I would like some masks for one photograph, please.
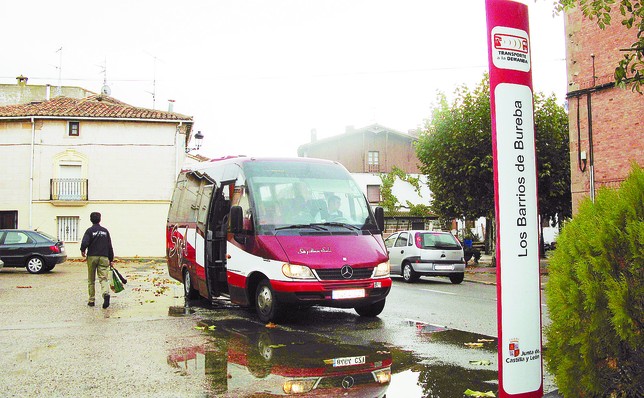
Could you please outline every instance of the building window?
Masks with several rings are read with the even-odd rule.
[[[72,121],[68,122],[68,132],[69,136],[79,136],[79,133],[80,125],[78,121]]]
[[[367,185],[367,198],[370,204],[371,203],[378,203],[381,201],[380,192],[380,185]]]
[[[78,234],[79,216],[59,216],[57,218],[58,234],[57,238],[64,242],[75,242],[79,241]]]
[[[373,165],[379,165],[379,152],[377,151],[369,151],[368,154],[368,163],[370,166]]]
[[[0,211],[0,229],[17,229],[18,223],[18,211],[13,210],[11,211]]]
[[[367,166],[367,172],[380,172],[379,159],[379,152],[377,151],[370,151],[368,152],[367,161],[368,165]]]

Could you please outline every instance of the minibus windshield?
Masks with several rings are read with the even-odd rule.
[[[338,230],[355,231],[359,229],[372,229],[377,227],[364,195],[350,175],[342,166],[332,163],[305,162],[299,161],[253,161],[244,163],[244,171],[254,217],[254,223],[259,234],[271,234],[275,231],[306,228],[315,231]]]

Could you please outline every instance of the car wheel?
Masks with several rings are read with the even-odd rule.
[[[278,320],[281,318],[282,312],[281,306],[276,297],[268,279],[263,279],[258,285],[255,296],[255,303],[256,311],[260,320],[263,322],[273,322]]]
[[[464,273],[460,273],[458,274],[450,275],[449,278],[452,284],[460,284],[464,279]]]
[[[354,308],[357,313],[361,316],[368,317],[375,317],[379,315],[383,310],[385,305],[385,301],[384,299],[380,301],[366,306],[358,307]]]
[[[410,263],[407,262],[403,264],[403,273],[402,271],[404,281],[408,283],[411,283],[419,279],[419,275],[413,270],[413,268]]]
[[[26,267],[29,273],[36,274],[44,272],[46,268],[44,262],[42,258],[37,256],[32,256],[27,260]]]
[[[183,278],[184,294],[186,299],[196,299],[198,296],[198,291],[192,287],[192,284],[190,274],[188,270],[189,269],[184,269],[183,274]]]

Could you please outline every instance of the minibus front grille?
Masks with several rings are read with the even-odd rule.
[[[372,266],[367,268],[352,268],[352,275],[348,278],[343,277],[342,273],[341,268],[329,269],[316,269],[315,272],[320,280],[349,280],[368,279],[372,277],[373,272],[374,268]]]

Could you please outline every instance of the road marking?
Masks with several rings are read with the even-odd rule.
[[[438,290],[424,289],[420,289],[424,291],[439,293],[442,294],[453,295],[457,295],[456,293],[440,291]]]

